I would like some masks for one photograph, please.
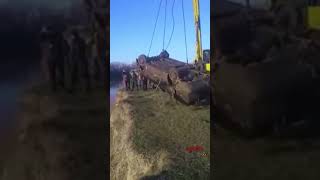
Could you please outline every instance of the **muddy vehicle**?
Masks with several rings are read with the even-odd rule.
[[[192,104],[205,103],[209,104],[210,94],[210,89],[209,85],[210,79],[209,75],[205,74],[199,73],[193,65],[189,64],[170,58],[168,53],[165,51],[158,56],[148,57],[145,55],[140,55],[137,60],[138,67],[142,72],[143,76],[147,77],[154,85],[156,88],[160,88],[164,91],[168,92],[177,99],[182,102],[189,105]]]
[[[316,58],[316,54],[310,54],[308,45],[306,45],[304,40],[296,38],[291,38],[278,32],[273,26],[268,17],[268,12],[255,12],[255,20],[249,20],[243,7],[227,1],[223,1],[219,5],[224,7],[216,6],[218,11],[214,15],[216,31],[214,37],[216,37],[214,52],[214,97],[218,120],[223,123],[236,125],[249,134],[253,134],[272,131],[280,127],[285,127],[301,121],[305,121],[314,109],[312,102],[317,97],[315,93],[317,88],[314,83],[319,81],[314,74],[311,61]]]

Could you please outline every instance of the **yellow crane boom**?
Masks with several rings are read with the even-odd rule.
[[[204,67],[200,69],[204,69],[208,72],[210,72],[210,52],[209,50],[205,50],[203,53],[202,46],[201,32],[200,17],[200,13],[199,0],[192,0],[193,2],[194,21],[195,23],[196,41],[195,47],[196,52],[195,57],[195,63],[202,67]],[[204,55],[205,52],[205,56]]]
[[[195,61],[200,62],[202,61],[203,56],[202,52],[201,37],[201,32],[200,19],[200,15],[199,0],[193,0],[193,5],[194,19],[195,23],[196,41],[196,54]]]

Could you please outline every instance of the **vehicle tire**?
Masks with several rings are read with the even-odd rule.
[[[178,76],[177,71],[176,73],[175,69],[170,69],[169,71],[168,78],[168,82],[169,84],[174,86],[175,85],[177,84]]]

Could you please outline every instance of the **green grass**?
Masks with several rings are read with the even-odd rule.
[[[138,152],[143,154],[147,157],[152,157],[152,155],[161,150],[166,150],[171,156],[173,163],[169,170],[164,172],[157,177],[163,176],[169,179],[209,179],[210,169],[210,106],[203,107],[187,106],[173,100],[166,93],[159,91],[137,91],[131,93],[127,101],[133,106],[133,117],[134,121],[133,138],[134,147]],[[200,145],[204,147],[204,152],[198,152],[188,153],[185,149],[186,147]],[[209,155],[206,157],[201,157],[201,153],[205,153]]]
[[[298,180],[302,179],[315,180],[320,179],[319,167],[320,157],[320,144],[318,138],[308,139],[297,139],[266,137],[261,137],[253,139],[248,139],[238,135],[228,130],[218,127],[216,132],[213,136],[214,142],[215,161],[214,177],[215,179],[224,180],[234,179],[241,180],[256,179],[263,180],[267,180],[271,179],[276,180]]]
[[[42,179],[101,179],[106,178],[105,167],[105,154],[107,146],[107,139],[108,133],[105,128],[107,123],[106,114],[107,109],[106,94],[103,89],[95,89],[89,94],[79,92],[75,94],[69,94],[60,91],[53,95],[46,86],[37,86],[26,91],[21,102],[20,120],[17,138],[14,147],[12,147],[12,154],[7,157],[2,176],[3,179],[19,179],[23,180]]]

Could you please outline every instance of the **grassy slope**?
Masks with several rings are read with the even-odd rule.
[[[4,167],[2,175],[0,173],[0,179],[15,179],[26,180],[45,179],[50,180],[58,179],[62,180],[67,179],[93,179],[106,178],[105,169],[105,156],[104,152],[107,147],[107,138],[108,132],[105,131],[106,115],[106,96],[103,90],[95,90],[89,95],[81,93],[73,95],[63,93],[51,94],[45,87],[39,86],[31,89],[26,92],[21,103],[21,111],[19,114],[20,123],[17,136],[14,140],[14,145],[11,155],[7,157]]]
[[[161,150],[164,150],[168,152],[173,163],[169,169],[158,176],[167,177],[170,179],[209,179],[210,165],[210,107],[205,107],[185,106],[170,99],[170,97],[165,93],[158,91],[141,91],[131,93],[127,101],[128,103],[133,105],[133,117],[134,121],[133,138],[134,148],[140,153],[150,157],[157,152]],[[197,152],[189,153],[184,149],[189,146],[194,146],[196,145],[200,145],[204,147],[204,151],[209,155],[206,157],[201,157],[201,152]]]
[[[273,179],[276,180],[295,180],[306,179],[315,180],[320,179],[319,167],[320,155],[319,151],[320,145],[319,141],[316,139],[290,139],[265,137],[254,139],[247,139],[220,127],[218,127],[217,132],[214,136],[215,147],[214,150],[216,155],[215,158],[215,167],[214,179],[227,180],[236,178],[238,180],[258,179],[265,180]]]

